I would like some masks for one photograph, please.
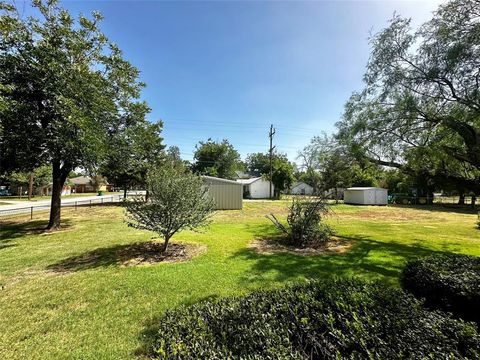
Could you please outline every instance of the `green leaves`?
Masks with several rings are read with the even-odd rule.
[[[171,237],[179,231],[187,229],[194,230],[206,224],[214,206],[213,200],[207,196],[208,190],[200,177],[191,173],[183,167],[168,162],[163,166],[150,170],[148,174],[148,190],[149,194],[148,201],[141,199],[135,199],[131,201],[126,201],[127,221],[130,226],[155,232],[164,238],[166,248]]]
[[[221,142],[217,142],[209,139],[205,142],[201,141],[195,148],[193,170],[201,174],[211,176],[229,179],[235,179],[235,171],[239,169],[240,163],[240,155],[236,149],[225,139]]]
[[[445,314],[428,311],[422,307],[420,302],[402,291],[379,282],[367,283],[358,279],[319,282],[315,281],[272,291],[256,291],[245,297],[208,301],[166,312],[158,321],[158,327],[152,349],[152,356],[157,358],[180,359],[198,358],[211,359],[382,359],[429,358],[477,358],[480,354],[478,331],[474,325],[451,319]]]
[[[433,178],[449,178],[476,192],[480,191],[480,97],[480,84],[478,80],[478,70],[480,66],[480,26],[478,10],[480,3],[476,0],[455,0],[440,6],[432,19],[415,31],[410,26],[410,20],[395,15],[388,27],[371,38],[372,49],[365,77],[365,90],[353,95],[347,103],[342,121],[338,124],[340,141],[351,149],[358,149],[378,164],[400,167],[410,172],[422,173]],[[411,160],[419,157],[411,154],[428,147],[434,155],[426,161],[418,162]],[[463,172],[458,172],[459,167],[465,168]]]

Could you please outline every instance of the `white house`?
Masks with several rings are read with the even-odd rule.
[[[245,179],[237,179],[236,181],[243,185],[243,197],[246,198],[259,199],[270,198],[270,181],[266,180],[261,177],[255,177],[257,178]],[[274,193],[274,186],[272,183],[272,197]]]
[[[291,189],[291,193],[294,195],[312,195],[314,190],[313,187],[303,182],[297,182],[295,183],[294,183]]]
[[[372,205],[388,205],[388,190],[386,189],[374,187],[352,187],[344,191],[344,203],[349,204]]]

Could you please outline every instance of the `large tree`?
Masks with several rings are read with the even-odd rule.
[[[102,16],[95,11],[90,19],[82,15],[76,19],[53,0],[47,1],[35,0],[32,5],[38,10],[38,17],[21,17],[15,7],[2,3],[2,13],[0,19],[0,121],[1,171],[22,170],[30,171],[40,164],[51,164],[53,183],[50,218],[48,230],[60,227],[60,199],[62,188],[69,173],[76,167],[95,168],[106,153],[109,134],[119,129],[131,126],[142,121],[149,110],[145,103],[138,101],[143,84],[137,80],[139,71],[124,59],[119,48],[108,40],[99,27]]]
[[[235,178],[235,171],[241,167],[240,155],[236,149],[225,139],[220,142],[209,139],[206,142],[201,141],[197,144],[194,156],[194,163],[192,167],[195,172],[205,175],[214,176],[222,178],[233,179]]]
[[[454,0],[439,7],[432,19],[416,30],[411,29],[410,20],[395,16],[388,27],[372,38],[372,51],[365,76],[365,90],[352,95],[347,104],[343,120],[338,124],[342,141],[354,151],[366,154],[371,160],[380,164],[400,168],[404,171],[430,178],[437,183],[446,182],[478,192],[480,191],[480,0]]]
[[[163,124],[161,121],[157,123],[151,123],[147,121],[141,121],[131,126],[124,128],[120,128],[109,136],[107,156],[103,162],[99,170],[101,174],[106,176],[110,183],[113,183],[123,189],[125,197],[127,189],[134,185],[137,185],[145,188],[147,180],[146,176],[149,169],[160,165],[165,157],[163,141],[161,134]]]
[[[290,162],[285,154],[275,153],[272,156],[272,178],[270,179],[270,159],[269,154],[260,152],[254,153],[248,155],[245,161],[248,173],[258,176],[264,176],[265,178],[271,180],[275,188],[277,195],[282,191],[289,189],[293,183],[295,170],[294,165]]]

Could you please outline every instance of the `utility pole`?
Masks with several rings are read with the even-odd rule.
[[[272,188],[273,170],[272,162],[273,158],[273,151],[275,148],[275,146],[272,146],[273,136],[275,133],[275,129],[271,123],[269,134],[269,144],[270,142],[269,149],[269,161],[270,167],[269,165],[270,174],[269,193],[271,199],[272,197]]]

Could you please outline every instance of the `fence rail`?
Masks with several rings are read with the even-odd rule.
[[[98,205],[116,203],[122,202],[124,198],[123,194],[118,195],[103,196],[98,198],[87,199],[83,200],[80,198],[77,200],[69,200],[61,203],[61,207],[68,207],[77,209],[77,207],[85,207],[94,205]],[[0,217],[5,216],[21,214],[30,214],[30,218],[33,219],[34,212],[45,211],[50,210],[50,204],[43,204],[41,205],[35,205],[18,207],[6,209],[0,209]]]

